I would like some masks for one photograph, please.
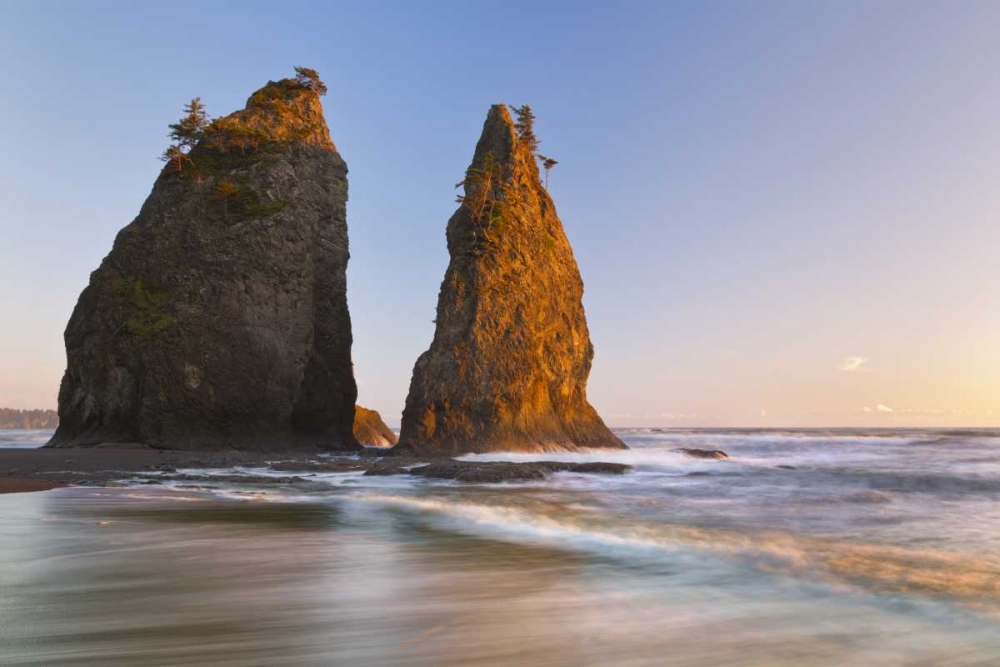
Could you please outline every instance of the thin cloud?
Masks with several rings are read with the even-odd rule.
[[[867,371],[866,364],[868,360],[867,358],[859,356],[847,356],[836,369],[845,372],[863,372]]]
[[[875,409],[880,413],[892,413],[895,411],[891,408],[883,404],[878,404]]]

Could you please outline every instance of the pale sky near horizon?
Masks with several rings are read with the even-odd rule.
[[[160,168],[167,128],[189,98],[200,95],[213,115],[230,113],[267,80],[289,76],[295,64],[318,68],[331,90],[324,103],[331,133],[350,168],[349,222],[352,256],[348,277],[359,400],[397,425],[415,359],[430,344],[437,293],[447,262],[444,229],[488,107],[498,101],[533,105],[543,152],[558,158],[550,188],[584,276],[586,309],[596,352],[589,397],[610,425],[855,426],[1000,425],[1000,2],[760,2],[488,3],[240,3],[240,10],[200,3],[7,2],[0,5],[1,88],[0,202],[0,407],[54,407],[65,358],[61,335],[77,297],[123,227],[136,215]]]

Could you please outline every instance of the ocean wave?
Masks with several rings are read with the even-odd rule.
[[[694,458],[682,452],[667,448],[646,447],[626,450],[609,450],[597,449],[579,452],[533,453],[514,453],[500,452],[485,454],[471,454],[459,457],[459,460],[490,462],[519,462],[552,461],[572,463],[585,463],[608,462],[628,464],[637,467],[656,468],[668,470],[684,471],[707,468],[716,465],[726,465],[717,461],[707,461]]]
[[[740,561],[772,574],[821,579],[836,584],[856,586],[899,594],[929,596],[959,602],[981,611],[1000,614],[1000,558],[992,554],[959,554],[929,549],[920,550],[826,538],[806,537],[772,531],[746,532],[679,525],[632,522],[593,522],[593,514],[564,507],[557,513],[541,514],[522,507],[463,502],[448,498],[442,499],[361,492],[346,499],[440,517],[456,529],[484,532],[492,538],[539,541],[565,548],[607,551],[619,556],[631,550],[646,555],[656,552],[674,555],[711,554]],[[699,556],[693,562],[703,562]]]

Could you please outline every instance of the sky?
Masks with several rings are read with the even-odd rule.
[[[611,426],[1000,426],[1000,71],[1000,2],[838,2],[440,2],[206,3],[0,2],[0,344],[0,407],[54,408],[65,361],[62,334],[77,297],[123,227],[134,218],[160,170],[167,130],[188,100],[199,95],[214,116],[230,113],[267,80],[290,76],[296,64],[318,69],[331,90],[323,101],[332,136],[350,168],[348,218],[352,256],[348,277],[359,400],[397,425],[415,359],[431,342],[437,293],[448,261],[444,230],[490,103],[531,104],[543,152],[559,160],[549,184],[586,284],[584,302],[596,352],[588,397]]]

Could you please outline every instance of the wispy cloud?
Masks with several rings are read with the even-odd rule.
[[[837,366],[837,370],[848,372],[863,372],[867,371],[866,364],[868,360],[867,358],[859,356],[848,356],[843,359],[839,366]]]
[[[876,407],[876,411],[880,413],[893,413],[894,411],[892,408],[883,404],[878,404]]]

